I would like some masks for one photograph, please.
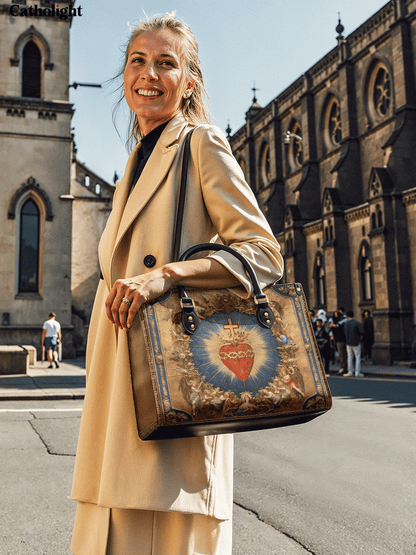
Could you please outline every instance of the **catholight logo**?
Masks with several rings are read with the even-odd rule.
[[[41,8],[36,4],[27,8],[15,4],[10,7],[10,15],[17,17],[55,17],[64,20],[68,19],[69,17],[80,16],[84,15],[82,6],[70,8],[66,7],[62,7],[58,4],[54,4],[50,7]]]

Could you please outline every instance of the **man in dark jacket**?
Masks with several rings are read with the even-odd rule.
[[[345,374],[348,370],[346,343],[345,335],[343,325],[348,319],[344,312],[344,308],[340,307],[336,312],[335,310],[333,321],[329,324],[333,337],[336,349],[338,353],[340,366],[339,374]]]
[[[365,375],[361,373],[361,339],[364,333],[363,325],[358,321],[354,319],[354,313],[350,310],[347,314],[348,320],[343,325],[346,341],[348,361],[348,372],[346,376],[354,376],[354,357],[355,359],[355,377],[362,377]]]

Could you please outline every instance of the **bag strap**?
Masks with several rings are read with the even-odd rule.
[[[252,283],[254,292],[254,301],[257,319],[259,324],[263,327],[270,329],[273,325],[275,318],[272,310],[268,303],[267,297],[262,291],[256,275],[249,261],[239,252],[231,247],[215,243],[203,243],[191,247],[182,254],[179,261],[185,261],[193,255],[201,251],[219,251],[223,250],[231,254],[241,262]],[[187,294],[184,286],[177,286],[177,288],[180,299],[182,310],[182,324],[186,333],[191,335],[196,332],[199,325],[199,318],[196,313],[194,302]]]
[[[188,132],[184,143],[182,163],[180,187],[179,191],[177,211],[175,226],[173,245],[173,254],[172,261],[178,261],[179,257],[179,253],[182,231],[182,227],[186,194],[187,178],[188,169],[190,154],[190,141],[193,133],[196,128],[193,128]]]

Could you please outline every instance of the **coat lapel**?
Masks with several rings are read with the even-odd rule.
[[[134,167],[128,172],[126,167],[126,175],[123,179],[123,188],[120,192],[124,201],[119,204],[124,208],[115,215],[115,219],[120,223],[116,231],[116,237],[114,243],[110,238],[110,243],[113,247],[112,252],[112,262],[114,259],[115,252],[126,232],[143,209],[153,196],[163,181],[170,168],[179,148],[179,144],[178,139],[187,123],[182,114],[174,117],[164,130],[139,179],[129,197],[129,194],[131,180],[135,168]]]
[[[127,162],[125,172],[123,178],[116,184],[116,193],[117,197],[113,204],[112,210],[109,217],[104,231],[101,238],[98,251],[101,270],[108,287],[110,288],[110,276],[108,271],[118,232],[119,226],[128,197],[130,189],[130,185],[136,167],[137,153],[142,144],[138,143],[130,155]]]

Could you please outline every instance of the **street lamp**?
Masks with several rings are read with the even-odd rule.
[[[292,137],[298,140],[298,141],[302,141],[303,140],[302,137],[297,134],[293,133],[292,132],[288,130],[283,134],[284,142],[285,145],[289,145]]]
[[[69,88],[73,87],[75,90],[79,87],[78,86],[84,87],[88,87],[101,88],[101,84],[82,83],[79,83],[75,82],[71,84],[70,84],[68,88]]]

